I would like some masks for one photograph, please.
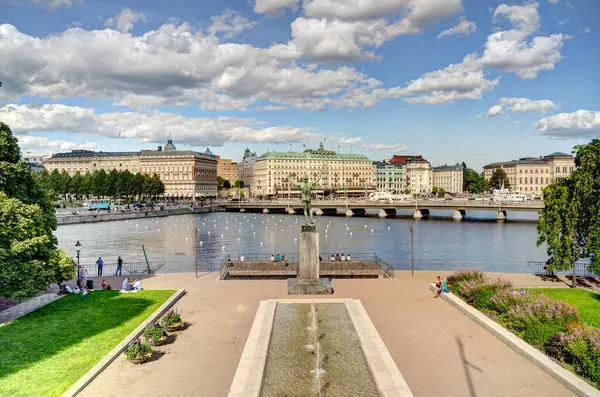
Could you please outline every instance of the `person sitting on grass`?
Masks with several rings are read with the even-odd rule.
[[[108,284],[104,278],[102,281],[102,289],[105,290],[110,290],[112,289],[109,283]]]
[[[81,291],[82,293],[82,297],[84,298],[88,298],[88,290],[86,285]]]
[[[436,294],[435,292],[434,298],[438,298],[441,294],[443,290],[442,281],[440,276],[437,276],[435,286]]]
[[[81,291],[79,287],[75,287],[75,289],[73,291],[74,294],[79,294]]]
[[[138,279],[136,279],[133,285],[133,290],[136,291],[144,289],[142,287],[141,281]]]
[[[131,282],[130,284],[128,278],[125,278],[122,283],[122,291],[130,291],[132,286]]]

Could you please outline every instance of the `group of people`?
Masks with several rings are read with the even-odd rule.
[[[280,262],[285,261],[285,255],[275,254],[273,255],[272,253],[271,258],[271,262]]]
[[[78,284],[75,288],[71,288],[67,283],[67,285],[59,284],[59,290],[58,295],[62,295],[73,294],[77,295],[82,294],[80,295],[84,298],[88,298],[88,290],[87,285],[84,285],[80,287],[78,282]]]
[[[350,261],[352,260],[350,254],[346,255],[343,252],[340,256],[340,254],[331,255],[330,261]]]
[[[117,260],[117,267],[114,275],[117,276],[121,276],[122,274],[123,259],[119,256]],[[104,263],[101,257],[100,256],[96,262],[97,268],[97,275],[102,277],[103,273],[103,267]]]

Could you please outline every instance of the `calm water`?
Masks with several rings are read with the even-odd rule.
[[[216,268],[225,254],[235,255],[251,253],[297,253],[297,236],[304,218],[298,215],[237,213],[222,212],[159,218],[59,226],[56,232],[60,246],[75,257],[75,241],[81,241],[81,264],[91,266],[100,255],[106,263],[114,263],[119,254],[126,262],[144,262],[142,244],[146,250],[151,263],[167,263],[160,272],[193,272],[195,259],[194,228],[198,229],[199,250],[198,260],[203,266]],[[315,217],[320,235],[320,247],[322,253],[376,253],[397,268],[410,268],[411,249],[409,227],[414,226],[415,269],[432,269],[481,268],[487,271],[528,272],[527,260],[546,260],[544,249],[536,247],[536,223],[528,222],[462,221],[443,220],[381,219],[374,217]],[[494,217],[494,213],[481,212],[479,218]]]

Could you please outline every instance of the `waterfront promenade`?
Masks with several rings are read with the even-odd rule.
[[[410,272],[398,271],[395,279],[375,280],[333,280],[335,297],[360,299],[414,395],[418,397],[436,397],[440,395],[473,397],[516,396],[573,396],[570,391],[457,310],[442,300],[433,299],[428,286],[440,272],[416,272],[412,278]],[[135,396],[154,395],[219,397],[227,395],[260,301],[273,298],[287,298],[286,282],[279,280],[244,281],[216,281],[217,273],[208,273],[196,279],[193,274],[155,275],[144,280],[143,284],[146,289],[185,288],[188,294],[176,304],[185,320],[191,323],[188,329],[178,333],[176,342],[159,348],[163,355],[141,366],[132,365],[121,358],[117,359],[82,392],[80,396]],[[545,285],[549,282],[532,275],[513,274],[505,276],[519,286]],[[123,278],[108,277],[114,285]]]
[[[121,212],[122,211],[102,212],[91,212],[82,210],[76,215],[69,213],[57,213],[57,226],[64,225],[86,223],[139,219],[177,215],[183,215],[199,213],[204,213],[218,210],[218,205],[211,205],[209,206],[197,207],[183,206],[172,208],[166,208],[162,210],[141,210]]]

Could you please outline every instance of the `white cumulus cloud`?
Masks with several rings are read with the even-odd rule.
[[[220,15],[211,17],[211,24],[208,29],[208,32],[213,35],[222,34],[224,38],[229,39],[233,38],[236,35],[247,29],[253,28],[258,23],[255,21],[251,21],[243,16],[238,12],[233,11],[227,8],[224,13]]]
[[[472,34],[476,31],[476,26],[475,22],[468,21],[465,17],[461,17],[459,24],[456,26],[445,30],[440,33],[436,38],[441,38],[446,36],[457,35],[464,35],[464,36]]]
[[[297,8],[298,0],[256,0],[254,8],[254,12],[262,14],[275,14],[287,8],[294,10]]]
[[[517,112],[538,111],[542,113],[546,113],[550,110],[556,110],[560,107],[549,100],[534,100],[526,98],[518,98],[514,97],[512,98],[501,98],[500,101],[489,109],[487,115],[491,117],[498,115],[504,112],[505,110],[511,112]]]
[[[109,27],[113,27],[123,33],[130,32],[136,22],[145,22],[147,21],[146,17],[144,13],[137,13],[128,8],[122,10],[120,14],[115,18],[110,18],[105,22],[105,26]]]
[[[75,142],[62,140],[52,140],[45,137],[33,136],[23,135],[25,136],[17,136],[19,146],[22,151],[54,152],[76,150],[74,149],[87,150],[93,150],[97,147],[95,142],[88,142],[81,144]]]
[[[537,122],[535,126],[541,135],[557,138],[573,138],[596,137],[600,136],[600,111],[593,111],[580,109],[571,113],[561,113],[543,118]]]
[[[555,64],[562,58],[560,51],[563,45],[564,36],[560,34],[553,34],[549,36],[539,36],[531,37],[539,26],[538,3],[529,3],[523,6],[510,6],[502,4],[497,7],[493,15],[495,22],[502,17],[508,19],[513,26],[511,30],[498,31],[488,36],[484,51],[481,59],[485,66],[505,72],[515,72],[520,78],[527,79],[536,78],[539,71],[554,69]]]

